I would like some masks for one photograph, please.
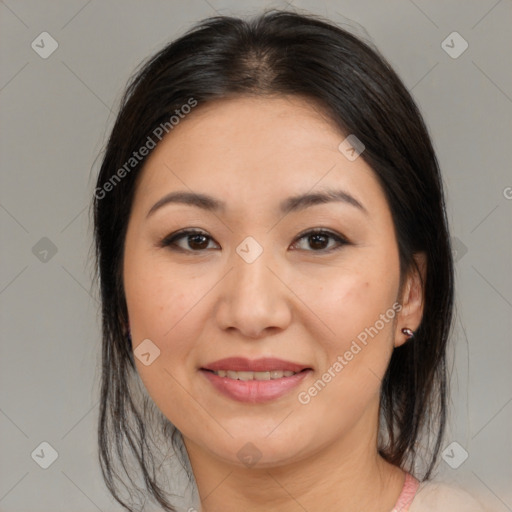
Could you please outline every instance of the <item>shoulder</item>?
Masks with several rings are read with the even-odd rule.
[[[408,511],[411,512],[486,512],[478,500],[466,491],[460,487],[439,482],[431,481],[425,481],[420,484]]]

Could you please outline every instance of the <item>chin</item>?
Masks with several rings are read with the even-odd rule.
[[[227,443],[225,442],[218,443],[208,448],[215,456],[227,463],[241,467],[260,469],[268,469],[283,466],[300,460],[305,457],[305,451],[297,440],[292,437],[287,437],[286,441],[281,438],[270,439],[269,437],[255,435],[251,436],[246,432],[238,438],[233,431],[234,439],[230,439]],[[211,444],[211,438],[207,441]]]

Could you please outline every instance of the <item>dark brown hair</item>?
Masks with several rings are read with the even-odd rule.
[[[130,80],[122,100],[120,110],[106,147],[93,200],[96,258],[101,288],[103,337],[101,401],[98,431],[100,462],[106,484],[116,500],[129,510],[136,510],[121,497],[116,478],[130,491],[134,489],[133,479],[127,486],[116,470],[115,457],[119,460],[128,475],[126,447],[134,458],[145,489],[139,489],[166,510],[174,511],[155,475],[154,455],[159,451],[149,428],[154,423],[165,441],[170,441],[191,478],[179,432],[163,417],[152,423],[148,417],[152,407],[150,398],[144,395],[138,403],[130,383],[137,379],[131,344],[126,332],[128,322],[122,275],[124,241],[138,175],[144,164],[144,157],[114,182],[115,175],[158,127],[192,98],[200,105],[216,99],[245,95],[300,95],[321,106],[343,133],[356,135],[366,148],[361,157],[370,165],[383,188],[392,214],[398,245],[402,283],[415,264],[413,255],[422,251],[427,257],[423,319],[413,338],[394,350],[382,384],[379,451],[388,461],[425,479],[430,476],[440,449],[445,424],[447,383],[445,360],[446,345],[451,325],[453,301],[453,263],[440,172],[428,132],[415,102],[387,61],[368,43],[319,16],[272,10],[249,20],[220,16],[206,19],[150,58]],[[418,457],[423,465],[423,476],[418,474]]]

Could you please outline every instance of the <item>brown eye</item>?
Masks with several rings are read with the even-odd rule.
[[[298,241],[305,240],[312,249],[310,252],[329,252],[349,243],[344,237],[332,232],[324,230],[310,230],[302,235],[297,239]],[[329,241],[335,242],[329,246]]]
[[[192,235],[188,235],[188,245],[191,249],[196,250],[206,249],[208,245],[208,239],[209,238],[204,235],[200,234],[196,234]]]
[[[213,239],[205,233],[201,231],[191,230],[187,230],[167,236],[160,244],[161,247],[169,247],[173,249],[194,252],[201,252],[208,249],[208,245]],[[181,244],[177,242],[185,241]]]
[[[203,231],[191,230],[186,230],[168,236],[158,244],[162,247],[168,247],[173,250],[188,252],[203,252],[209,249],[210,242],[214,242],[212,238]],[[330,252],[339,248],[350,243],[346,239],[339,234],[321,229],[311,230],[298,237],[292,247],[297,246],[300,241],[304,240],[310,248],[299,247],[299,249],[311,252]]]
[[[314,234],[308,236],[308,240],[312,248],[321,250],[326,248],[329,242],[329,238],[331,238],[327,235],[321,234]]]

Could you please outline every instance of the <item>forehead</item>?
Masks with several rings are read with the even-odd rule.
[[[190,114],[183,117],[159,146],[162,153],[166,147],[189,149],[200,144],[202,150],[198,157],[207,153],[224,154],[234,159],[242,154],[246,157],[263,157],[271,152],[277,157],[287,149],[297,149],[301,147],[310,150],[317,146],[332,147],[332,143],[341,140],[343,135],[337,126],[317,103],[298,96],[258,97],[241,96],[237,97],[220,99],[197,106]]]
[[[351,162],[338,148],[346,136],[317,104],[300,97],[289,96],[285,97],[244,97],[224,99],[197,106],[189,115],[184,117],[160,142],[146,161],[140,177],[138,194],[156,200],[167,192],[179,189],[225,197],[227,203],[252,204],[267,201],[277,202],[286,197],[325,187],[332,188],[342,186],[361,198],[368,197],[373,204],[384,198],[373,171],[361,157]]]

